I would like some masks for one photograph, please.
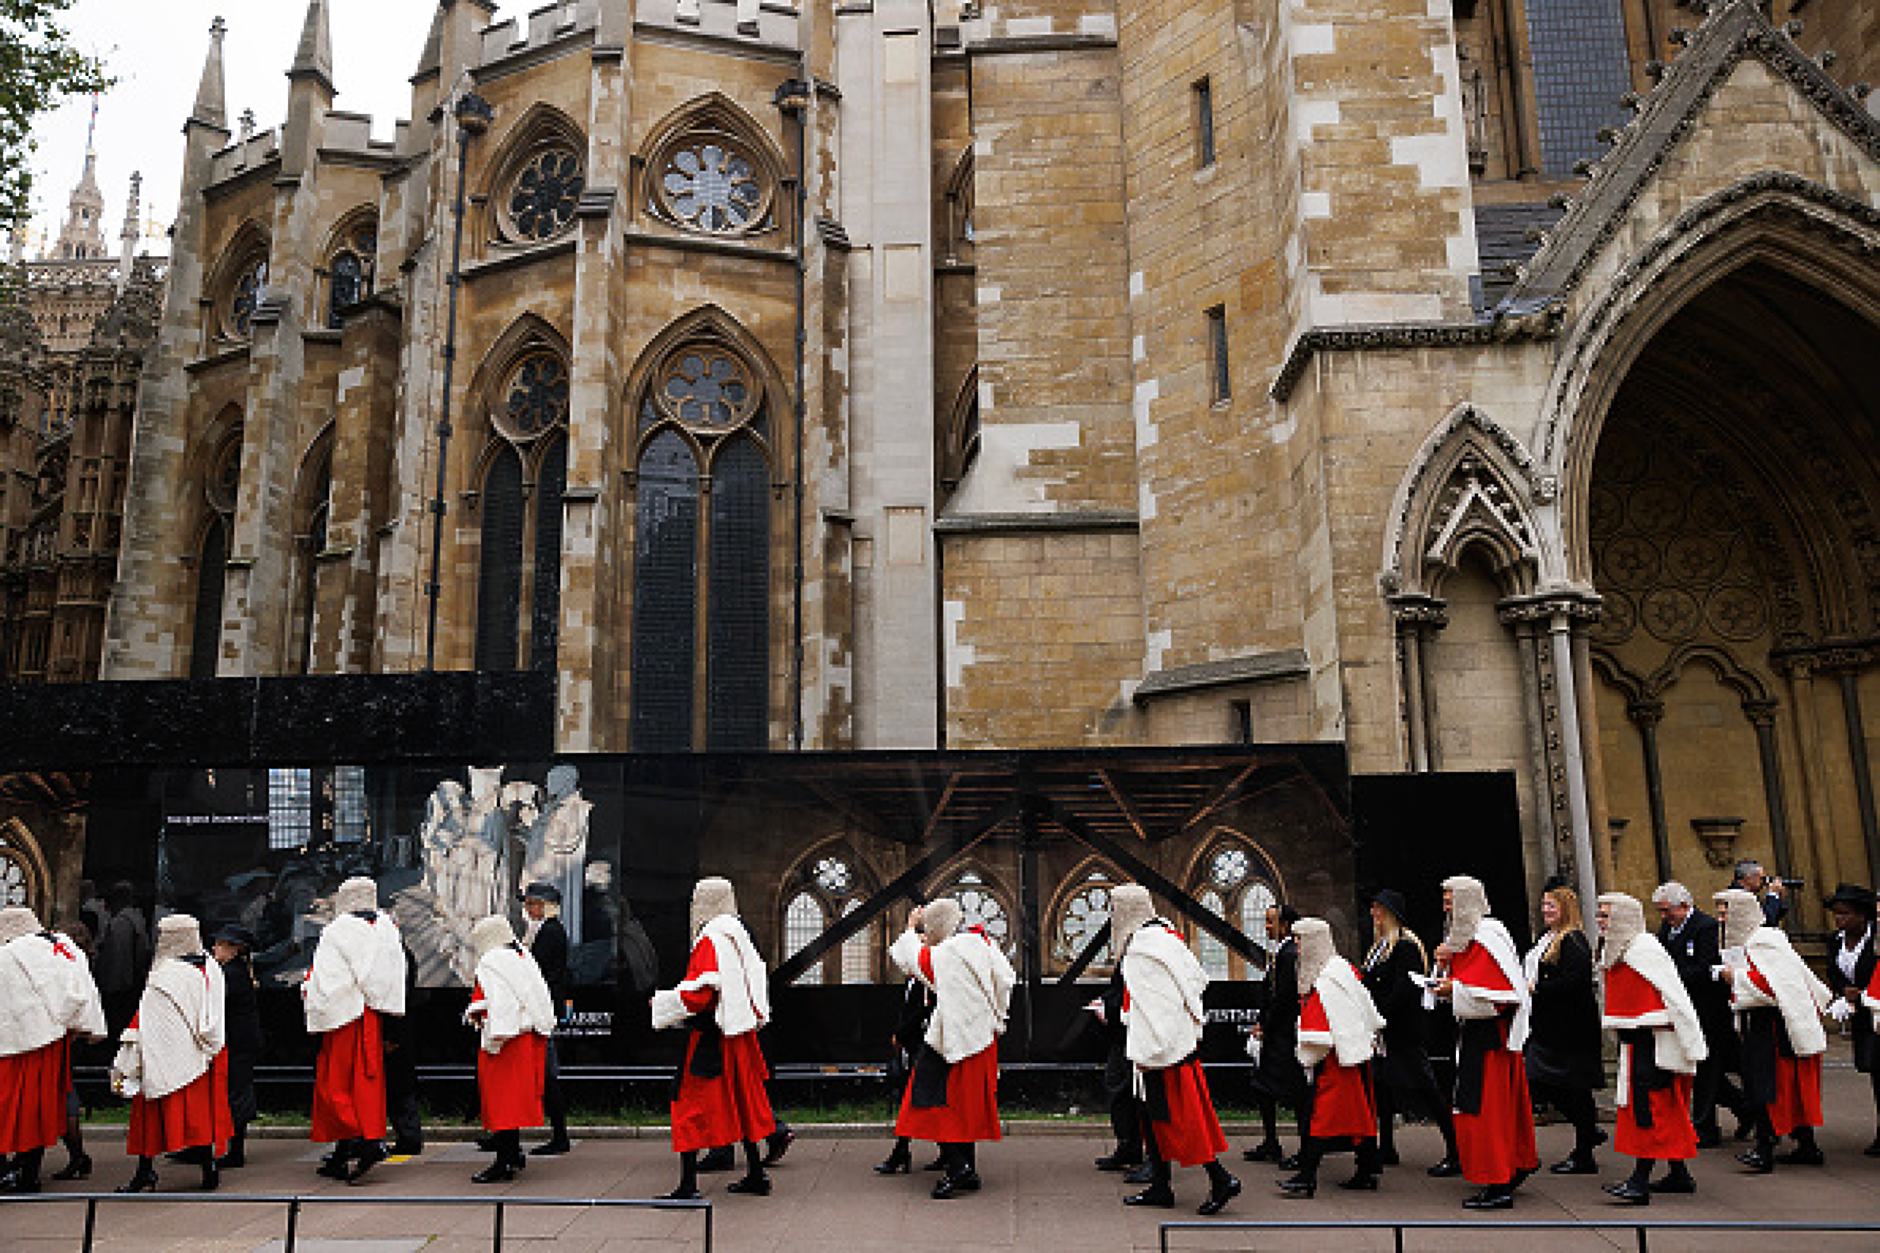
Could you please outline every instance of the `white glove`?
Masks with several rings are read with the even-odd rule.
[[[1827,1009],[1826,1013],[1828,1017],[1838,1024],[1845,1024],[1852,1016],[1855,1008],[1843,998],[1836,998]]]
[[[1246,1048],[1247,1053],[1256,1065],[1260,1062],[1263,1041],[1260,1037],[1249,1035],[1247,1039]]]

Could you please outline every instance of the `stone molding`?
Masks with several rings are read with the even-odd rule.
[[[1132,700],[1140,706],[1157,697],[1228,685],[1291,680],[1308,677],[1311,671],[1305,649],[1294,648],[1163,669],[1148,673],[1132,694]]]

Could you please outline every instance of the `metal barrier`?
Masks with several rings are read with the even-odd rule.
[[[287,1207],[284,1253],[295,1253],[300,1212],[303,1206],[336,1203],[370,1206],[385,1205],[460,1206],[493,1206],[492,1251],[499,1253],[503,1246],[503,1223],[506,1207],[575,1207],[597,1209],[699,1210],[703,1215],[703,1253],[713,1249],[713,1209],[711,1201],[627,1198],[418,1196],[360,1196],[357,1192],[308,1195],[217,1193],[213,1194],[167,1193],[53,1193],[0,1197],[0,1205],[18,1203],[86,1203],[82,1253],[91,1253],[94,1243],[98,1207],[101,1202],[139,1204],[210,1204],[283,1205]]]
[[[1777,1222],[1753,1220],[1660,1221],[1621,1218],[1577,1220],[1503,1220],[1488,1218],[1459,1218],[1436,1220],[1287,1220],[1167,1221],[1160,1224],[1160,1253],[1169,1253],[1170,1232],[1193,1231],[1304,1231],[1309,1232],[1392,1231],[1395,1253],[1405,1253],[1405,1231],[1433,1231],[1480,1230],[1499,1232],[1629,1230],[1635,1233],[1639,1253],[1649,1253],[1649,1233],[1656,1231],[1670,1234],[1703,1232],[1840,1233],[1880,1233],[1880,1222]]]

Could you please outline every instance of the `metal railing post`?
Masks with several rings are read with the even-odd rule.
[[[91,1253],[93,1248],[95,1231],[97,1204],[97,1199],[94,1197],[87,1200],[84,1232],[82,1246],[82,1253]]]
[[[300,1205],[300,1200],[297,1196],[289,1199],[287,1221],[283,1253],[294,1253],[296,1246],[298,1216]]]
[[[1648,1228],[1642,1222],[1637,1228],[1637,1241],[1638,1253],[1649,1253],[1649,1245]]]
[[[504,1202],[500,1198],[494,1202],[493,1235],[492,1253],[501,1253],[503,1238],[503,1226]]]

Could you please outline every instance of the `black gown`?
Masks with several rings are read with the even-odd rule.
[[[1531,1002],[1530,1034],[1523,1054],[1531,1087],[1595,1090],[1605,1087],[1601,1017],[1596,995],[1590,942],[1582,931],[1570,931],[1564,936],[1554,961],[1541,960]]]
[[[1251,1076],[1255,1100],[1299,1109],[1308,1092],[1305,1074],[1297,1059],[1297,1026],[1301,1005],[1298,984],[1298,942],[1289,938],[1276,951],[1265,983],[1266,995],[1258,1018],[1262,1029],[1260,1058]]]
[[[1425,962],[1416,945],[1402,938],[1386,953],[1368,956],[1362,979],[1386,1025],[1383,1033],[1384,1054],[1373,1063],[1373,1076],[1380,1090],[1380,1106],[1407,1119],[1439,1119],[1450,1103],[1438,1084],[1427,1050],[1427,1012],[1422,1003],[1423,990],[1413,983],[1410,976],[1426,974]]]

